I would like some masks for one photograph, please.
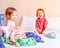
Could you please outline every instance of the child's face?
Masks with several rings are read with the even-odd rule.
[[[17,19],[17,12],[15,11],[11,14],[10,19],[14,21]]]
[[[38,18],[43,18],[44,16],[44,15],[43,11],[38,11]]]

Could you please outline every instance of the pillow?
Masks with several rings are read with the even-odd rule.
[[[44,32],[46,33],[44,34],[52,32],[57,33],[59,33],[60,31],[60,21],[59,23],[60,17],[58,16],[46,16],[46,18],[48,22],[46,29]]]
[[[48,22],[47,29],[53,29],[60,30],[60,17],[58,16],[59,17],[55,16],[50,16],[46,17],[46,18]]]
[[[6,24],[6,18],[4,14],[0,14],[0,26],[5,26]]]
[[[35,27],[35,23],[36,17],[30,17],[24,16],[22,17],[21,28],[22,30],[27,32],[30,31],[34,31]]]

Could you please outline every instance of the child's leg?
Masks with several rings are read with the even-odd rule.
[[[10,35],[10,41],[12,41],[15,45],[15,39],[14,35],[15,37],[15,32],[11,32]]]
[[[22,38],[26,38],[26,34],[20,30],[19,31],[18,30],[16,34],[22,37]]]

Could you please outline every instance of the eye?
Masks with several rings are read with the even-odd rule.
[[[17,16],[16,14],[15,16]]]

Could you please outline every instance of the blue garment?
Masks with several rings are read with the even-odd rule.
[[[0,48],[5,48],[4,44],[0,36]]]
[[[6,24],[6,16],[4,14],[0,14],[0,26],[5,26]]]
[[[32,32],[26,32],[26,37],[28,38],[32,38],[36,40],[38,42],[44,42],[41,38],[41,37],[37,35]]]

